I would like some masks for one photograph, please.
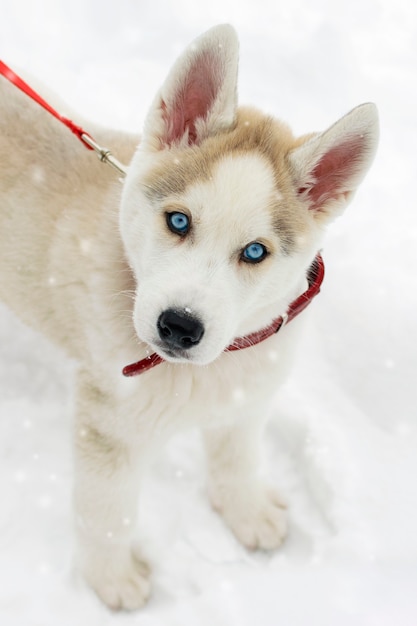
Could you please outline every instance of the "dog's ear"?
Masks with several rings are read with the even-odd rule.
[[[228,25],[220,25],[209,30],[193,42],[180,57],[174,65],[153,104],[146,120],[142,141],[142,145],[147,149],[158,150],[173,146],[184,146],[198,144],[208,136],[231,127],[234,123],[236,114],[237,98],[238,41],[234,29]]]
[[[305,202],[308,209],[314,212],[316,219],[326,221],[340,213],[348,203],[371,165],[378,142],[378,117],[375,105],[368,103],[357,107],[324,132],[314,136],[291,151],[289,155],[290,168],[300,198]]]

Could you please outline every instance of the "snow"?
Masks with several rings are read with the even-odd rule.
[[[417,624],[417,419],[415,386],[417,371],[417,216],[412,195],[416,176],[417,6],[412,0],[307,0],[242,2],[211,0],[207,3],[120,0],[116,3],[79,0],[3,0],[0,33],[2,59],[13,67],[21,67],[40,78],[83,114],[101,123],[135,131],[140,128],[148,106],[173,59],[192,38],[216,23],[228,21],[236,26],[241,40],[240,101],[252,103],[288,121],[298,133],[324,128],[359,102],[376,101],[381,115],[381,142],[376,162],[349,210],[331,227],[324,252],[327,274],[321,296],[315,301],[291,379],[278,396],[265,440],[268,470],[290,505],[290,535],[284,547],[275,554],[254,554],[241,549],[206,503],[204,482],[204,462],[196,435],[179,436],[155,463],[144,486],[140,535],[154,568],[152,601],[141,613],[117,615],[106,610],[76,576],[72,569],[71,464],[70,443],[73,365],[43,339],[20,324],[7,310],[0,308],[0,623],[12,626],[139,624],[143,626],[254,626],[384,626]]]

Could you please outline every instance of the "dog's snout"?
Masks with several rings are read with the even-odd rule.
[[[204,327],[201,321],[196,317],[186,312],[183,312],[172,309],[167,309],[160,314],[157,324],[159,335],[166,345],[174,349],[179,349],[186,350],[198,344],[204,333]]]

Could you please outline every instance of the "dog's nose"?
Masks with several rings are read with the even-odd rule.
[[[182,350],[191,348],[199,343],[204,333],[204,326],[198,318],[185,312],[177,311],[173,309],[167,309],[160,314],[157,324],[159,334],[164,343],[171,348],[182,349]]]

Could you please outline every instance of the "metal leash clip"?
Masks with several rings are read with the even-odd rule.
[[[115,157],[112,154],[107,148],[103,148],[93,140],[90,136],[85,133],[84,132],[81,136],[82,141],[94,150],[101,162],[108,164],[115,169],[124,176],[127,174],[127,168]]]

